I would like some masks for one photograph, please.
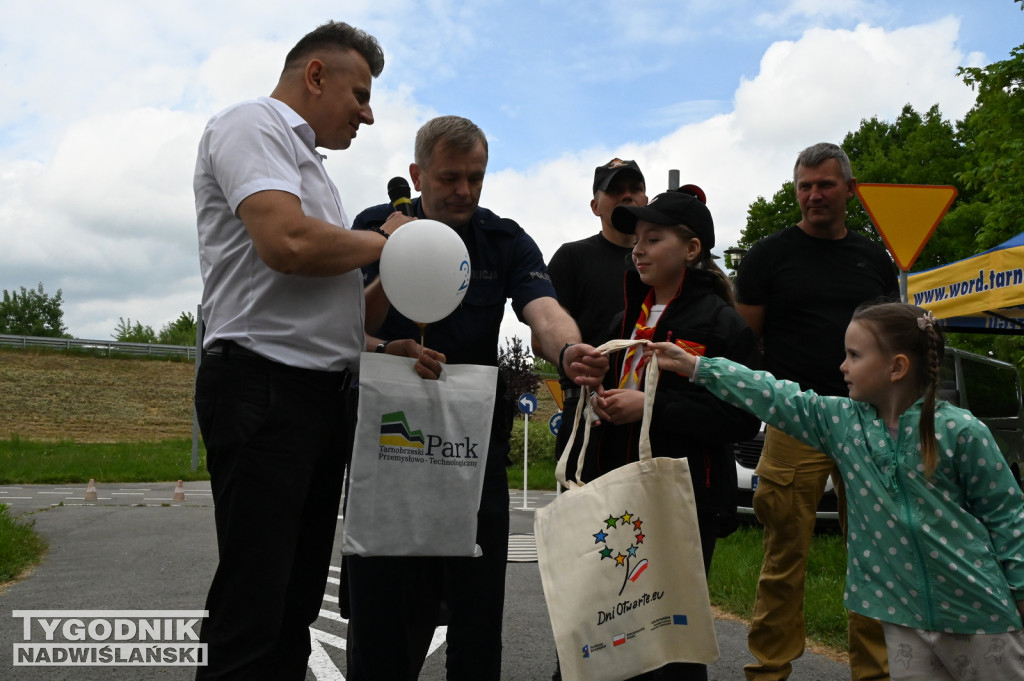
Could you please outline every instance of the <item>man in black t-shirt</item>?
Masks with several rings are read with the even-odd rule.
[[[848,395],[839,367],[845,358],[844,334],[853,312],[861,303],[899,295],[895,269],[886,251],[862,235],[846,229],[846,203],[854,195],[856,184],[847,155],[837,145],[820,143],[802,151],[794,168],[794,182],[802,221],[755,244],[743,261],[736,278],[737,309],[762,341],[764,367],[779,378],[791,380],[822,395]],[[818,505],[830,473],[839,499],[840,521],[846,529],[844,489],[831,458],[770,426],[766,430],[753,505],[756,516],[764,526],[764,554],[747,646],[758,661],[744,667],[747,681],[778,681],[789,677],[792,661],[803,653],[805,636],[803,610],[806,563]],[[849,624],[850,668],[853,681],[888,679],[887,655],[879,623],[851,613]]]
[[[625,270],[632,250],[634,237],[616,230],[611,223],[611,212],[619,205],[645,206],[648,200],[644,176],[635,161],[624,161],[617,158],[595,169],[591,210],[601,221],[601,232],[584,239],[563,244],[550,259],[548,270],[560,303],[576,321],[586,342],[592,345],[605,339],[611,318],[623,308],[622,274]]]
[[[591,210],[601,221],[601,231],[584,239],[563,244],[549,260],[548,272],[559,302],[577,323],[584,343],[595,346],[610,338],[609,329],[612,319],[624,308],[623,273],[630,264],[634,236],[616,230],[611,223],[611,214],[618,205],[646,206],[648,201],[644,176],[635,161],[615,158],[595,169]],[[563,378],[561,385],[564,394],[563,411],[566,420],[575,415],[579,394],[579,387]],[[556,439],[556,456],[561,453],[572,428],[561,428]]]

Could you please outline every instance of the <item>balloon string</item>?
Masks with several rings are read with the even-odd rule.
[[[422,357],[423,352],[425,348],[425,331],[427,324],[425,323],[417,323],[420,329],[421,333],[421,339],[420,343],[421,349],[420,356]]]

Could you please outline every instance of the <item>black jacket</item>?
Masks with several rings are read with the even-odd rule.
[[[686,457],[689,462],[698,512],[720,515],[727,533],[734,525],[737,483],[732,443],[752,438],[761,425],[757,418],[714,397],[704,388],[673,372],[662,371],[652,413],[650,440],[654,456]],[[713,274],[689,267],[678,294],[667,305],[654,330],[654,341],[679,340],[705,345],[705,356],[724,356],[748,365],[756,358],[756,342],[753,332],[736,311],[712,290]],[[583,474],[584,481],[592,480],[602,474],[638,459],[639,422],[621,425],[605,424],[593,429]],[[624,277],[625,311],[617,316],[608,338],[629,338],[649,288],[641,282],[634,269]],[[605,378],[605,389],[616,388],[626,351],[613,355],[612,365]],[[574,456],[567,467],[567,475],[574,478],[576,466]]]

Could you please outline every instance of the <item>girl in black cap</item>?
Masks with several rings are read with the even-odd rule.
[[[710,250],[716,243],[712,218],[705,204],[694,194],[669,191],[654,198],[646,207],[618,206],[611,217],[616,229],[637,236],[632,255],[633,267],[626,273],[624,284],[625,309],[609,331],[608,338],[634,338],[673,342],[692,353],[708,356],[723,356],[743,362],[754,361],[756,345],[754,334],[733,307],[731,281],[714,262]],[[662,372],[653,407],[650,435],[653,456],[687,457],[692,476],[705,570],[710,566],[716,539],[734,531],[737,479],[731,444],[755,436],[760,422],[743,411],[721,401],[686,378],[670,372]],[[615,355],[602,387],[590,402],[595,421],[582,476],[584,483],[638,458],[639,429],[643,411],[644,359],[642,349]],[[697,664],[671,664],[635,679],[706,680],[706,666]],[[575,463],[570,462],[566,472],[575,473]]]

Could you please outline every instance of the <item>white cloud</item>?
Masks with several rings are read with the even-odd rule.
[[[612,157],[635,158],[644,170],[651,195],[666,188],[669,168],[681,169],[682,182],[693,182],[705,188],[717,226],[719,247],[734,244],[745,221],[746,207],[759,195],[771,196],[790,175],[797,152],[818,141],[841,141],[847,132],[857,129],[861,120],[875,116],[891,121],[907,102],[922,112],[937,102],[946,118],[961,118],[973,103],[973,93],[954,73],[963,56],[955,47],[957,23],[953,19],[891,32],[865,26],[850,30],[810,30],[798,40],[775,43],[765,53],[758,76],[738,83],[733,111],[682,127],[661,139],[611,150],[592,149],[521,172],[510,172],[488,177],[484,203],[507,207],[507,214],[527,225],[549,225],[535,237],[548,257],[561,242],[590,234],[599,225],[587,207],[593,168]]]
[[[194,220],[191,185],[181,180],[190,176],[195,166],[195,148],[205,120],[195,114],[153,109],[135,109],[120,113],[92,117],[70,128],[57,150],[36,191],[38,197],[48,196],[47,204],[78,222],[83,230],[99,234],[165,237],[174,225]]]
[[[635,117],[610,120],[588,118],[587,142],[576,149],[533,147],[518,165],[493,153],[482,204],[528,228],[548,258],[561,243],[591,235],[599,226],[589,207],[593,167],[615,156],[636,159],[645,171],[651,196],[664,189],[671,167],[706,190],[718,230],[718,253],[736,241],[751,200],[774,193],[790,173],[795,153],[812,142],[840,139],[871,115],[891,120],[908,101],[921,111],[938,102],[945,118],[962,118],[974,96],[955,75],[957,65],[979,63],[980,54],[964,55],[957,43],[961,24],[952,17],[892,31],[865,24],[847,29],[813,29],[765,48],[755,75],[715,71],[713,52],[682,67],[673,64],[672,39],[685,49],[694,33],[659,32],[662,52],[640,52],[649,29],[677,16],[703,19],[709,32],[751,30],[752,22],[725,15],[718,2],[687,3],[682,13],[659,9],[619,20],[609,33],[606,14],[618,6],[598,3],[577,25],[588,30],[605,24],[597,44],[587,44],[586,31],[569,34],[585,5],[557,18],[552,3],[520,25],[512,25],[520,7],[502,6],[501,21],[466,4],[393,2],[386,7],[360,2],[345,7],[346,21],[370,27],[386,48],[388,64],[373,90],[375,125],[363,128],[349,151],[328,153],[327,168],[336,181],[349,214],[385,200],[387,179],[407,173],[416,128],[435,113],[468,114],[489,131],[494,149],[520,152],[525,133],[542,132],[545,143],[578,132],[557,127],[551,112],[578,111],[610,99],[631,101]],[[145,8],[139,3],[118,2],[98,8],[65,2],[63,24],[52,32],[62,50],[42,49],[35,38],[48,27],[45,13],[14,9],[20,29],[0,28],[0,81],[12,103],[0,111],[0,289],[43,284],[50,293],[62,288],[69,331],[80,337],[108,338],[122,316],[159,328],[183,311],[194,311],[200,293],[191,184],[196,145],[207,117],[233,102],[270,93],[293,38],[336,12],[326,1],[299,15],[272,4]],[[823,18],[808,4],[795,1],[773,15],[814,23],[846,22],[857,12]],[[477,93],[481,78],[519,88],[512,99]],[[501,335],[528,338],[522,327],[509,322]],[[558,97],[561,84],[573,84],[572,96]],[[648,95],[670,93],[645,109]],[[718,90],[709,98],[702,93],[709,82]],[[879,8],[858,2],[862,15]],[[543,40],[526,42],[543,29]],[[669,130],[652,139],[651,129]]]
[[[810,30],[798,40],[774,43],[765,53],[758,76],[738,84],[733,112],[682,127],[657,141],[610,150],[591,149],[572,158],[559,159],[522,172],[506,172],[487,178],[483,203],[527,227],[548,259],[562,242],[587,237],[600,227],[588,207],[593,168],[614,156],[636,159],[645,173],[649,197],[667,188],[668,169],[680,169],[682,183],[692,182],[704,188],[716,225],[716,254],[736,243],[745,224],[747,206],[759,196],[771,197],[791,175],[793,162],[801,149],[821,141],[841,142],[846,133],[858,128],[861,120],[874,116],[892,121],[907,102],[922,112],[937,102],[946,119],[960,119],[973,104],[974,95],[955,74],[962,57],[955,44],[958,24],[955,20],[945,20],[890,32],[862,25],[853,30]],[[529,337],[527,327],[507,321],[503,336]]]
[[[276,84],[286,55],[291,46],[284,43],[250,39],[224,45],[213,50],[199,66],[196,72],[196,108],[211,115],[235,103],[269,94]]]
[[[857,129],[861,120],[875,116],[891,120],[907,102],[922,111],[939,102],[944,116],[953,119],[961,118],[973,103],[974,95],[956,75],[956,67],[963,62],[963,55],[954,47],[959,23],[953,19],[945,19],[935,23],[889,32],[862,24],[852,31],[811,29],[799,41],[774,43],[764,55],[758,77],[740,84],[735,99],[738,122],[750,139],[759,144],[783,144],[810,137],[842,134]]]

